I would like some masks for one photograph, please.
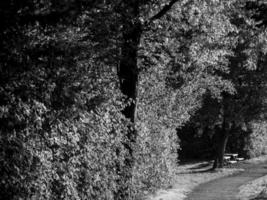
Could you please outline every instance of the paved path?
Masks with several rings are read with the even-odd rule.
[[[267,162],[259,164],[250,164],[244,163],[239,166],[245,169],[244,173],[243,171],[237,174],[222,178],[217,179],[207,183],[202,184],[195,188],[192,193],[191,192],[186,200],[237,200],[237,198],[235,197],[238,193],[238,188],[242,185],[267,174]]]

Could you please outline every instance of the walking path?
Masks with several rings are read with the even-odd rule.
[[[193,190],[186,199],[187,200],[237,200],[236,195],[238,194],[240,186],[245,184],[253,180],[263,176],[267,174],[267,162],[265,162],[260,164],[255,164],[243,163],[239,166],[246,170],[245,171],[226,177],[214,180],[200,185]]]

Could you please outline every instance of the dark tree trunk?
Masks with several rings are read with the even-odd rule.
[[[123,38],[121,50],[121,59],[119,65],[118,73],[120,84],[121,92],[126,96],[127,100],[132,99],[131,103],[126,106],[123,112],[126,118],[130,119],[131,122],[134,123],[135,113],[135,109],[136,105],[135,103],[137,95],[138,73],[137,58],[141,35],[142,30],[141,28],[141,24],[138,18],[139,14],[138,8],[133,8],[132,12],[126,14],[130,15],[129,16],[133,15],[131,19],[124,19],[123,32]]]
[[[122,112],[126,118],[128,118],[133,126],[135,122],[135,114],[137,93],[138,77],[138,68],[137,63],[138,49],[140,42],[141,34],[142,30],[141,28],[141,24],[138,18],[139,16],[139,8],[138,1],[128,0],[127,4],[129,8],[126,14],[129,19],[125,19],[123,27],[123,39],[121,51],[121,58],[119,66],[118,74],[120,83],[120,87],[122,92],[126,97],[126,101],[131,101],[127,105]],[[136,132],[132,126],[128,128],[127,139],[131,142],[135,142],[136,138]],[[132,150],[129,146],[128,149],[131,155]]]
[[[222,168],[224,165],[224,155],[228,140],[229,136],[229,131],[225,126],[225,124],[224,124],[220,131],[219,131],[215,137],[216,137],[215,142],[215,155],[214,160],[213,169],[220,168]]]
[[[127,182],[131,179],[132,175],[132,170],[134,163],[132,148],[132,144],[136,142],[137,133],[134,127],[135,120],[136,100],[137,96],[138,74],[138,68],[137,64],[138,50],[139,45],[142,31],[141,24],[139,20],[139,5],[138,1],[134,0],[124,0],[123,19],[122,41],[121,52],[121,59],[119,65],[118,71],[118,75],[120,83],[120,87],[121,91],[126,97],[126,101],[131,101],[127,105],[122,112],[125,117],[130,120],[131,124],[128,128],[126,139],[129,141],[124,144],[130,155],[125,159],[125,165],[124,169],[119,170],[123,177],[120,183],[120,187],[118,192],[116,195],[116,199],[127,199],[128,193]]]
[[[220,143],[218,147],[219,147],[218,152],[218,168],[222,168],[224,164],[224,155],[225,151],[229,136],[228,131],[224,130],[224,133],[222,133],[222,137]]]
[[[125,159],[125,169],[119,171],[126,175],[124,180],[122,180],[125,187],[121,187],[116,195],[116,200],[126,200],[128,195],[127,181],[131,180],[132,174],[132,169],[134,164],[134,160],[133,155],[132,146],[136,141],[137,133],[134,128],[137,93],[138,79],[138,67],[137,63],[138,57],[138,48],[140,44],[141,37],[142,31],[142,24],[140,20],[140,0],[122,0],[120,4],[121,8],[119,9],[120,15],[122,18],[122,33],[121,56],[120,61],[118,69],[118,75],[120,83],[120,87],[121,91],[126,97],[126,101],[131,100],[127,105],[122,112],[125,117],[130,120],[131,124],[133,124],[128,127],[128,131],[126,137],[129,142],[125,144],[125,146],[129,152],[129,156]],[[167,13],[178,0],[171,0],[169,4],[165,5],[160,12],[150,19],[148,23],[158,19]]]
[[[137,59],[138,49],[140,43],[141,31],[141,27],[140,23],[136,22],[130,23],[124,26],[123,37],[123,41],[121,51],[121,59],[118,72],[120,83],[120,87],[122,92],[125,96],[127,101],[127,105],[122,112],[126,118],[130,120],[131,124],[128,129],[127,138],[130,143],[134,143],[136,139],[137,134],[133,126],[135,122],[136,99],[137,97],[138,73]],[[132,150],[129,144],[125,146],[129,149],[130,157],[132,157]],[[127,163],[131,169],[132,158],[130,158]]]

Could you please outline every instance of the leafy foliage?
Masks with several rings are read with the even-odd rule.
[[[251,127],[250,131],[252,131],[252,132],[249,136],[245,138],[245,146],[243,150],[245,151],[247,157],[256,157],[261,155],[265,155],[267,154],[266,143],[267,143],[266,138],[266,123],[263,121],[253,121],[255,122],[251,122]]]
[[[93,43],[90,38],[86,38],[81,26],[85,26],[84,15],[81,15],[75,24],[66,26],[62,23],[51,26],[45,26],[38,23],[30,23],[22,26],[17,24],[6,27],[6,31],[16,29],[9,36],[1,53],[4,58],[1,64],[1,121],[3,125],[0,130],[1,134],[1,198],[14,199],[112,199],[117,188],[117,182],[121,177],[116,170],[120,165],[124,166],[124,160],[128,153],[123,147],[126,121],[120,112],[124,106],[122,102],[123,98],[118,88],[114,67],[99,59],[100,46],[92,50]]]
[[[239,3],[234,11],[232,11],[231,22],[235,25],[238,32],[235,37],[236,45],[233,46],[232,53],[229,58],[228,67],[228,73],[223,74],[217,71],[215,73],[221,76],[222,79],[229,81],[234,89],[234,93],[223,93],[222,97],[217,100],[214,100],[214,95],[210,94],[206,97],[202,107],[191,122],[191,126],[200,131],[209,130],[208,132],[212,137],[215,134],[223,135],[222,133],[236,134],[237,136],[231,136],[231,139],[236,138],[236,140],[230,142],[236,144],[240,141],[237,137],[241,137],[241,140],[247,137],[247,134],[238,134],[241,132],[246,132],[252,121],[257,120],[263,121],[266,119],[263,117],[266,107],[266,74],[265,61],[266,43],[265,28],[257,27],[256,22],[250,17],[254,15],[245,8],[245,4]],[[237,10],[239,14],[236,16]],[[233,150],[237,152],[237,148]]]

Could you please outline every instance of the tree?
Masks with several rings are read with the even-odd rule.
[[[203,57],[202,63],[207,64],[204,73],[207,81],[202,85],[206,90],[201,102],[201,108],[189,122],[192,125],[187,125],[199,130],[210,130],[208,133],[214,135],[214,146],[216,146],[214,167],[222,167],[223,163],[223,157],[229,135],[233,133],[247,122],[258,117],[264,107],[264,95],[262,86],[264,85],[265,75],[264,69],[261,67],[261,72],[257,72],[256,68],[258,68],[265,50],[265,32],[264,28],[259,28],[253,17],[253,12],[247,12],[246,7],[246,2],[237,1],[225,7],[229,9],[223,9],[223,17],[219,17],[224,20],[228,19],[235,31],[229,32],[222,41],[229,41],[230,45],[223,46],[218,43],[214,45],[219,48],[220,51],[223,47],[228,50],[229,55],[225,57],[224,64],[221,68],[216,67],[212,68],[210,64],[214,60],[211,58],[217,58],[215,53],[209,58]],[[221,27],[225,27],[225,23],[218,23]],[[201,42],[206,41],[202,38]],[[218,31],[216,28],[212,30]],[[203,52],[211,52],[209,50]],[[254,113],[250,113],[253,109]]]
[[[223,167],[223,159],[225,150],[229,136],[233,134],[243,127],[248,127],[250,122],[259,118],[263,114],[266,107],[265,102],[266,95],[265,92],[266,69],[264,68],[262,63],[264,59],[264,52],[266,52],[265,29],[257,27],[256,23],[247,12],[245,5],[239,4],[238,6],[239,14],[243,12],[243,17],[235,17],[237,14],[232,13],[232,20],[238,29],[237,44],[230,59],[229,66],[229,73],[219,75],[224,79],[228,80],[232,83],[235,89],[235,93],[231,94],[223,93],[222,98],[217,102],[208,97],[207,100],[198,115],[199,117],[197,121],[200,121],[202,125],[202,129],[206,127],[210,129],[214,130],[215,155],[214,168]]]
[[[230,60],[230,73],[225,77],[228,79],[235,85],[236,91],[236,95],[229,95],[225,94],[220,104],[221,114],[220,136],[218,136],[217,153],[214,164],[214,168],[223,166],[223,161],[224,153],[229,135],[234,133],[238,127],[242,127],[243,125],[248,126],[251,121],[259,119],[265,111],[266,107],[266,95],[265,91],[266,83],[266,70],[263,66],[265,61],[264,55],[266,51],[266,37],[265,28],[258,28],[253,18],[249,15],[247,15],[247,9],[243,7],[240,8],[243,10],[244,16],[243,20],[239,19],[235,19],[239,30],[238,43],[234,51],[234,55]]]
[[[131,121],[134,124],[140,125],[140,121],[145,122],[147,128],[154,132],[160,131],[159,124],[168,124],[165,126],[174,130],[190,119],[193,114],[200,106],[201,99],[203,95],[207,90],[211,90],[213,94],[219,96],[222,91],[233,91],[232,86],[230,82],[222,79],[214,73],[214,70],[225,72],[227,71],[227,57],[231,52],[232,45],[234,38],[230,34],[236,32],[235,28],[230,22],[228,17],[230,6],[223,2],[209,2],[189,1],[184,2],[180,1],[171,1],[162,7],[157,5],[157,1],[154,1],[146,7],[154,6],[160,10],[159,12],[150,9],[147,15],[141,12],[145,4],[130,1],[122,6],[124,20],[122,41],[127,41],[122,43],[122,56],[119,69],[119,76],[122,90],[126,97],[130,98],[133,101],[125,108],[124,113]],[[128,139],[134,144],[137,136],[137,131],[133,129],[129,131]],[[149,118],[150,113],[155,116],[161,116],[161,119]],[[136,114],[136,103],[140,105]],[[135,116],[139,116],[136,124]],[[215,16],[221,15],[220,20]],[[138,60],[141,61],[138,67]],[[153,98],[154,103],[150,104]],[[139,92],[137,97],[137,87]],[[145,115],[142,111],[146,110]],[[166,109],[167,113],[162,110]]]

